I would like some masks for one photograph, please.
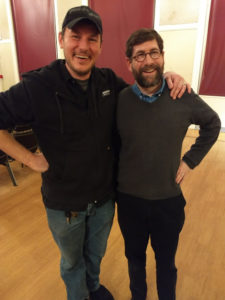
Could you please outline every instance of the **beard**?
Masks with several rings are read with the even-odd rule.
[[[94,63],[89,66],[85,69],[76,68],[76,66],[68,60],[66,62],[69,67],[70,70],[75,74],[76,74],[81,77],[84,76],[88,75],[91,71],[94,66]]]
[[[160,67],[161,66],[154,64],[150,64],[152,65],[146,65],[138,70],[138,71],[132,67],[132,71],[135,79],[139,86],[143,87],[144,88],[157,87],[162,81],[163,74],[164,68],[164,64]],[[149,73],[150,75],[148,76],[144,76],[143,73],[144,72],[149,70],[155,70],[156,72],[156,74],[152,76],[151,75],[151,73]]]

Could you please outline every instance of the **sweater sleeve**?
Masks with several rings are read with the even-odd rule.
[[[13,128],[15,125],[31,123],[33,119],[31,106],[26,88],[24,81],[21,82],[13,86],[5,92],[0,93],[0,129],[6,129]]]
[[[199,135],[195,142],[191,147],[190,150],[185,153],[182,159],[186,162],[188,166],[192,169],[198,165],[205,156],[216,141],[220,131],[221,123],[218,114],[197,95],[192,93],[192,100],[188,100],[191,107],[191,123],[200,126]]]

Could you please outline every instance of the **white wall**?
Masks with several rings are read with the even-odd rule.
[[[4,40],[9,38],[9,34],[8,19],[7,13],[6,4],[5,0],[0,0],[0,40]]]
[[[11,86],[19,81],[18,67],[17,62],[17,57],[14,36],[11,11],[10,0],[0,0],[0,74],[3,75],[3,79],[1,79],[1,84],[0,88],[3,90],[7,90]]]
[[[164,41],[165,57],[165,70],[170,70],[182,75],[186,80],[191,83],[192,81],[193,68],[195,49],[197,35],[196,30],[192,29],[186,30],[178,30],[160,31],[160,35],[161,35]]]

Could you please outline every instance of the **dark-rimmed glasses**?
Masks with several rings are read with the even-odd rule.
[[[158,50],[151,50],[153,51],[145,52],[140,52],[136,55],[131,58],[134,59],[138,62],[142,62],[147,58],[145,57],[149,54],[152,59],[157,59],[161,56],[161,52]]]

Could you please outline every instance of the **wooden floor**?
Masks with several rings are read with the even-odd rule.
[[[0,165],[0,296],[0,300],[66,300],[65,289],[59,275],[59,253],[48,230],[45,213],[40,194],[40,175],[17,163],[13,161],[12,166],[18,183],[18,187],[13,187],[5,167]],[[177,288],[177,300],[225,300],[225,134],[221,134],[218,140],[201,165],[189,174],[182,186],[187,203],[186,208],[186,221],[180,239],[177,256],[178,277]],[[124,254],[124,248],[117,222],[116,216],[108,244],[107,253],[102,263],[101,282],[109,288],[116,300],[130,300],[129,284],[127,272],[127,264]],[[148,287],[148,300],[157,300],[154,256],[149,246],[147,265]],[[184,150],[189,148],[194,141],[197,132],[190,129],[184,143]]]

